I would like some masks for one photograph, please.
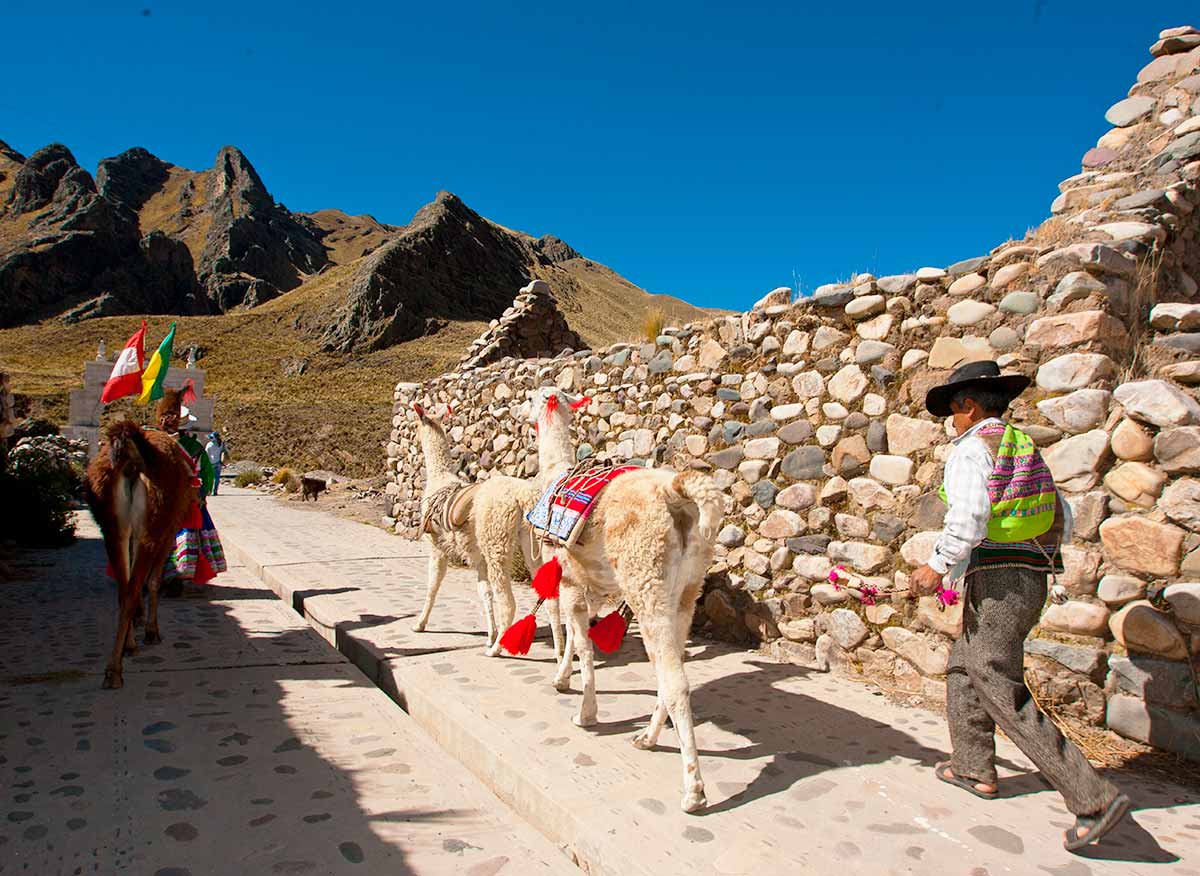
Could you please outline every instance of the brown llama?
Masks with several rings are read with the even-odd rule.
[[[136,652],[133,630],[135,618],[141,614],[143,586],[149,590],[144,641],[147,646],[161,641],[157,617],[158,590],[162,568],[175,543],[176,534],[186,520],[195,496],[192,465],[174,437],[166,432],[142,429],[131,421],[122,421],[109,425],[99,450],[87,468],[84,491],[90,509],[102,531],[108,560],[117,583],[119,611],[115,645],[105,672],[103,687],[111,689],[123,687],[122,662],[124,652]]]

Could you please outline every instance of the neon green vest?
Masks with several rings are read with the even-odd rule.
[[[1057,495],[1052,475],[1030,437],[1010,424],[990,424],[975,432],[993,451],[995,462],[988,484],[991,513],[986,536],[989,541],[1004,543],[1030,541],[1048,532],[1054,526]],[[939,490],[940,497],[946,502],[947,496],[944,483]]]

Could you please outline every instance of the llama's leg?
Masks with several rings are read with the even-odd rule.
[[[593,644],[588,635],[588,617],[587,600],[583,593],[574,594],[570,608],[570,617],[573,643],[579,655],[582,684],[582,695],[579,712],[573,719],[576,725],[582,727],[592,726],[597,723],[597,708]]]
[[[487,646],[489,650],[498,643],[501,632],[497,631],[493,603],[492,591],[489,582],[481,576],[477,583],[477,588],[483,612],[487,634]]]
[[[117,689],[123,687],[122,660],[126,644],[132,628],[136,605],[135,599],[130,587],[127,583],[121,590],[119,605],[117,629],[113,651],[106,669],[102,688],[109,689]]]
[[[683,651],[669,634],[670,630],[659,630],[668,636],[654,636],[667,641],[652,641],[652,647],[657,648],[655,666],[658,678],[659,697],[664,702],[678,733],[684,769],[682,807],[685,812],[694,812],[706,806],[706,801],[695,739],[690,700],[690,691],[683,664]],[[647,634],[644,626],[643,637]]]
[[[162,571],[174,544],[170,544],[156,552],[143,550],[139,552],[134,564],[134,581],[138,582],[139,593],[144,581],[148,592],[146,621],[144,639],[146,646],[162,642],[157,615],[159,592],[162,582]]]
[[[427,567],[427,591],[424,605],[418,620],[413,627],[414,632],[421,632],[425,630],[448,566],[448,557],[435,546],[431,545],[431,549]]]
[[[486,555],[487,581],[490,589],[496,636],[485,653],[490,657],[500,656],[503,651],[498,637],[511,626],[515,617],[516,607],[510,574],[512,554],[502,546],[496,546]]]
[[[562,619],[563,613],[558,599],[547,600],[547,611],[550,621],[555,657],[561,663],[563,656],[569,652],[569,645],[564,642],[564,635]],[[522,529],[518,539],[521,545],[526,567],[531,574],[535,574],[541,563],[541,548],[533,542],[527,530]],[[569,628],[566,635],[569,639]],[[571,661],[568,656],[568,666]]]
[[[655,706],[650,719],[646,727],[634,736],[631,742],[635,748],[646,750],[653,749],[656,745],[660,734],[667,721],[668,715],[666,704],[662,696],[661,684],[659,686]],[[657,678],[656,650],[651,645],[647,632],[643,629],[642,636],[648,658]]]
[[[560,661],[566,652],[564,648],[560,599],[547,600],[547,611],[551,626],[552,635],[555,658]]]
[[[147,616],[143,643],[148,646],[161,643],[162,639],[159,628],[157,612],[158,604],[158,593],[161,582],[161,571],[149,573],[147,584],[148,593],[147,608]]]
[[[573,668],[574,646],[573,623],[571,622],[573,601],[583,596],[575,590],[564,588],[560,592],[560,599],[555,601],[564,608],[567,619],[565,634],[565,641],[562,653],[558,657],[557,671],[554,678],[553,685],[558,692],[567,692],[570,688],[570,680]]]

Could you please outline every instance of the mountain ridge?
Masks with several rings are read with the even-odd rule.
[[[147,319],[149,338],[159,338],[177,321],[176,359],[183,360],[192,349],[206,374],[206,391],[217,398],[217,422],[242,457],[361,475],[376,473],[388,430],[393,385],[397,379],[420,381],[456,366],[475,340],[508,310],[520,289],[536,278],[548,282],[555,305],[588,347],[640,338],[642,318],[651,307],[663,310],[667,323],[683,324],[710,314],[677,299],[651,295],[551,234],[535,238],[481,216],[449,192],[417,210],[411,222],[395,225],[333,209],[294,213],[277,203],[243,154],[224,148],[211,168],[193,172],[138,148],[101,161],[93,178],[63,146],[35,160],[0,142],[0,370],[10,374],[23,412],[65,423],[68,393],[102,341],[111,354]],[[11,208],[12,194],[22,173],[22,196],[41,205],[19,213]],[[122,400],[104,416],[139,413]],[[51,295],[38,281],[50,276]]]
[[[610,341],[602,316],[628,330],[648,306],[660,306],[677,320],[706,313],[676,298],[653,296],[550,233],[539,237],[510,229],[477,213],[451,192],[441,192],[405,225],[390,225],[368,215],[352,216],[335,208],[295,213],[276,201],[248,157],[234,145],[220,148],[211,167],[197,172],[171,163],[138,146],[99,161],[94,178],[63,144],[51,144],[26,157],[0,140],[0,299],[0,326],[14,326],[58,316],[66,321],[139,313],[205,315],[258,307],[314,280],[330,268],[356,263],[353,277],[336,291],[345,296],[305,323],[322,349],[347,353],[376,350],[439,330],[450,320],[494,320],[510,304],[517,289],[535,278],[548,281],[564,311],[584,315],[589,343]],[[589,315],[587,298],[592,292],[604,303]]]

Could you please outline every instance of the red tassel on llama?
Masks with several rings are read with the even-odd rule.
[[[587,634],[597,649],[606,654],[615,652],[622,644],[632,613],[627,603],[623,602],[616,611],[610,613],[593,624]]]
[[[511,625],[500,638],[501,647],[511,654],[518,655],[523,655],[528,653],[532,645],[537,629],[536,613],[545,599],[539,599],[530,613]]]
[[[533,588],[541,600],[552,599],[557,599],[559,595],[560,585],[563,573],[561,565],[557,557],[553,557],[540,566],[534,575],[531,583]]]

